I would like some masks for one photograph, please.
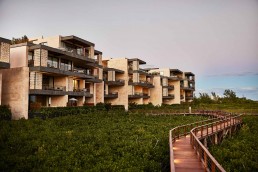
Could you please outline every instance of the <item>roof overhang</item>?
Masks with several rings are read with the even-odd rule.
[[[191,72],[185,72],[185,75],[190,76],[195,76],[195,74]]]
[[[91,46],[95,46],[95,44],[86,40],[85,40],[73,35],[69,36],[63,36],[61,37],[61,41],[70,43],[79,45],[88,47]]]
[[[181,74],[183,73],[181,70],[177,69],[170,69],[170,72]]]
[[[146,64],[146,62],[140,59],[136,58],[135,58],[128,59],[129,62],[134,61],[139,61],[140,66],[142,64]]]
[[[102,55],[102,52],[97,50],[94,50],[94,55]]]
[[[2,42],[6,43],[11,44],[11,40],[4,38],[0,37],[0,42]]]
[[[115,71],[115,72],[123,74],[124,72],[125,71],[114,68],[106,68],[108,67],[104,68],[104,71]]]

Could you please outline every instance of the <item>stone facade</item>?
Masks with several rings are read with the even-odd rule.
[[[12,115],[12,119],[16,119],[15,120],[23,118],[28,119],[28,105],[29,85],[29,76],[28,78],[29,68],[27,67],[20,67],[22,68],[5,69],[1,70],[2,76],[2,82],[5,83],[1,86],[4,91],[2,93],[2,104],[5,105],[9,105],[11,109]]]
[[[48,51],[43,49],[37,49],[35,50],[34,51],[34,66],[42,66],[46,67],[47,65],[48,55]]]
[[[10,44],[2,42],[0,42],[0,62],[4,62],[9,63],[10,61]]]

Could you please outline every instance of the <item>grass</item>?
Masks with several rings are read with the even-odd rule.
[[[190,116],[171,116],[167,115],[153,116],[147,116],[140,114],[133,114],[129,115],[123,112],[110,113],[100,112],[80,115],[60,117],[46,120],[37,119],[14,121],[0,121],[0,171],[169,171],[169,156],[168,133],[170,129],[176,126],[193,122],[205,119],[204,117]]]

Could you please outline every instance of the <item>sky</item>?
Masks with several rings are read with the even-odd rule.
[[[31,37],[63,35],[75,35],[94,43],[97,50],[103,51],[103,58],[115,57],[139,58],[147,62],[146,67],[158,67],[162,68],[166,67],[178,69],[195,73],[196,77],[196,91],[195,93],[198,97],[199,92],[206,93],[215,92],[222,96],[225,89],[230,89],[236,92],[237,96],[251,99],[258,100],[258,0],[215,0],[211,1],[203,0],[102,0],[75,0],[71,1],[65,0],[0,0],[0,36],[9,39],[20,37],[24,35]]]

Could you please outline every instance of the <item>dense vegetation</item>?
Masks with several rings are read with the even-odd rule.
[[[55,118],[48,118],[44,120],[37,118],[29,120],[9,121],[0,121],[0,171],[96,171],[169,171],[169,166],[168,130],[175,126],[203,119],[205,117],[160,115],[161,116],[148,116],[140,114],[129,114],[122,111],[113,112],[99,111],[94,113],[93,112],[71,116],[66,116]]]
[[[9,107],[10,106],[0,105],[0,121],[3,120],[11,120],[11,111]]]
[[[222,164],[226,171],[230,172],[231,171],[238,171],[245,172],[258,171],[258,117],[256,116],[248,116],[243,118],[244,125],[242,127],[239,133],[230,138],[226,139],[222,142],[222,144],[214,146],[211,148],[211,152],[217,160],[218,162]]]

